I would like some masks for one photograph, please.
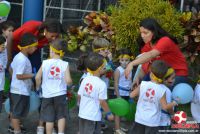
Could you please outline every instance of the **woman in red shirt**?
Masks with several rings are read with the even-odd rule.
[[[55,20],[50,20],[42,22],[38,21],[30,20],[32,21],[28,21],[22,25],[22,26],[15,30],[11,36],[9,37],[8,54],[9,60],[9,64],[11,62],[12,58],[15,54],[19,52],[19,50],[17,46],[19,45],[20,41],[21,38],[24,33],[31,33],[37,37],[38,39],[38,50],[34,52],[34,54],[30,57],[29,57],[32,64],[33,68],[36,68],[36,72],[38,70],[41,65],[41,51],[40,49],[47,45],[48,45],[48,43],[57,38],[62,31],[62,26],[59,21]]]
[[[135,82],[138,84],[141,79],[146,75],[144,74],[148,74],[151,63],[155,60],[162,60],[169,64],[175,71],[176,73],[175,85],[179,83],[187,82],[188,70],[187,63],[185,58],[181,52],[177,44],[178,44],[177,40],[172,36],[170,35],[163,29],[161,27],[155,19],[151,18],[146,18],[140,22],[140,36],[138,42],[140,49],[141,47],[142,56],[141,56],[130,63],[127,67],[125,71],[125,75],[128,76],[129,72],[130,73],[134,66],[141,64],[142,64],[142,68],[138,76],[136,77]]]

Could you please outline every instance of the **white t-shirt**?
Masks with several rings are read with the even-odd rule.
[[[161,112],[161,119],[160,126],[169,126],[171,123],[171,119],[170,115],[169,115],[165,113]],[[163,88],[165,87],[166,89],[166,99],[167,103],[171,103],[172,101],[172,93],[170,89],[164,85]]]
[[[86,76],[81,83],[81,84],[79,88],[78,95],[82,96],[81,97],[80,102],[79,113],[79,117],[85,119],[93,121],[101,121],[102,115],[100,109],[101,108],[100,104],[100,100],[106,100],[107,98],[107,88],[105,82],[100,79],[99,77],[93,76]]]
[[[157,84],[150,81],[142,81],[140,86],[139,99],[137,105],[135,117],[135,121],[141,124],[152,127],[160,126],[161,112],[161,107],[160,100],[166,91],[166,89],[163,84]]]
[[[5,57],[3,56],[3,52],[1,52],[0,55],[0,91],[4,90],[5,78],[5,72],[4,63]]]
[[[68,62],[64,61],[60,59],[47,59],[49,60],[44,60],[42,64],[42,97],[45,98],[49,98],[58,96],[66,94],[67,89],[67,85],[65,81],[65,72],[68,66]]]
[[[191,104],[191,112],[194,119],[195,120],[199,123],[200,123],[200,84],[197,84],[195,88],[195,90],[193,100]]]
[[[10,92],[16,94],[24,95],[29,96],[30,94],[30,93],[32,86],[32,81],[31,79],[21,80],[17,79],[17,74],[32,74],[32,67],[30,61],[23,53],[19,52],[14,58],[11,64],[11,67],[13,71],[12,77],[11,86]]]
[[[128,79],[125,78],[125,74],[124,73],[125,69],[120,66],[116,69],[119,70],[120,74],[118,87],[119,91],[119,95],[122,96],[129,96],[129,94],[131,87],[132,79],[131,81],[132,77],[132,72],[130,73]]]

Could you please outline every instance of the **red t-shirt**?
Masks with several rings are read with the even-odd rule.
[[[38,30],[39,26],[43,23],[39,21],[30,20],[32,21],[28,21],[25,23],[20,27],[13,32],[13,50],[18,51],[19,51],[18,47],[17,47],[20,43],[21,38],[24,33],[31,33],[37,37],[38,37],[39,32]],[[38,44],[38,48],[41,48],[48,43],[48,40],[45,38],[41,38],[43,39],[39,39],[38,42],[39,46]]]
[[[143,64],[142,67],[143,71],[146,73],[150,72],[149,71],[150,64],[155,60],[162,60],[169,64],[173,69],[174,67],[177,76],[187,76],[188,74],[188,70],[187,63],[185,58],[181,52],[178,46],[168,37],[163,37],[153,46],[151,46],[150,43],[146,44],[145,45],[142,49],[141,51],[142,53],[150,51],[154,49],[158,50],[160,53],[160,55],[148,62]]]

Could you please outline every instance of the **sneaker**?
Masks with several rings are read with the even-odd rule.
[[[8,127],[8,132],[10,133],[14,133],[14,128],[11,126]],[[26,132],[26,130],[22,125],[21,127],[21,132],[24,133]]]
[[[44,134],[44,127],[43,127],[39,126],[41,127],[37,127],[37,134]]]
[[[101,125],[101,129],[104,130],[108,128],[108,126],[104,123],[102,124]]]
[[[120,131],[121,130],[124,132],[128,132],[128,129],[126,128],[120,127]]]
[[[119,129],[117,130],[115,130],[114,134],[126,134],[126,133]]]

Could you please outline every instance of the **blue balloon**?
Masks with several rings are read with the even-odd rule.
[[[174,88],[172,92],[172,98],[175,100],[178,96],[180,99],[180,104],[184,104],[188,103],[192,101],[194,92],[191,86],[186,83],[179,83],[181,84],[177,84]]]
[[[4,104],[4,106],[6,113],[10,113],[10,102],[9,98],[7,98]]]
[[[38,95],[34,92],[32,91],[30,95],[30,103],[29,112],[32,112],[37,111],[40,105],[40,99]]]

